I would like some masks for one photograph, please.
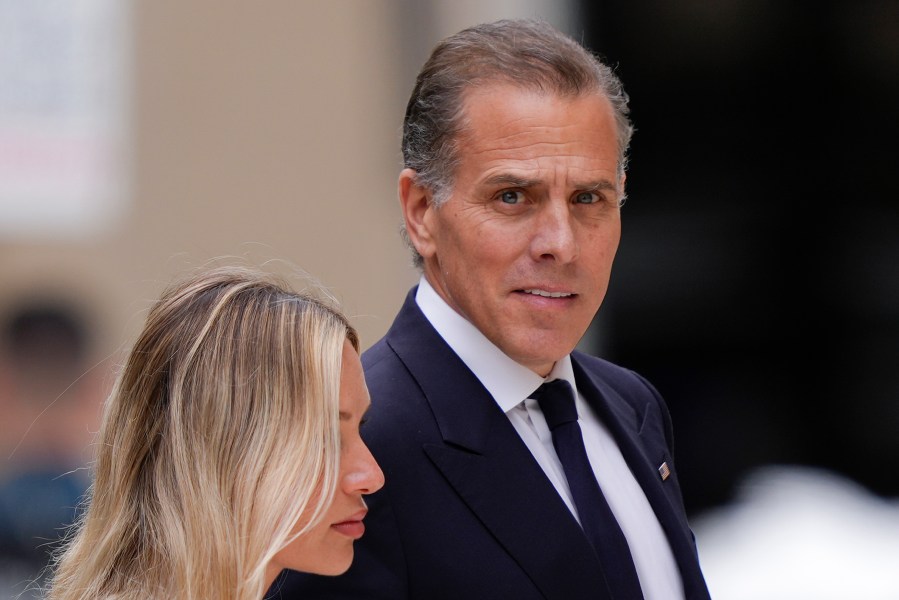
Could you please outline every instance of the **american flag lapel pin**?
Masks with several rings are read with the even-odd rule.
[[[666,462],[663,462],[658,468],[658,470],[662,480],[663,481],[667,480],[671,473],[670,469]]]

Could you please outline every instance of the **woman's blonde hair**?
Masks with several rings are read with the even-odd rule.
[[[106,406],[99,442],[94,481],[86,509],[58,560],[49,598],[55,600],[111,598],[193,598],[257,600],[264,595],[266,563],[287,543],[313,526],[331,503],[337,483],[340,453],[339,400],[342,349],[346,339],[359,351],[358,335],[332,303],[294,292],[271,277],[251,269],[228,267],[206,271],[168,289],[151,310],[143,331],[132,350]]]

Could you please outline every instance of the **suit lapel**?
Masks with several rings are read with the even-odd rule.
[[[645,412],[639,413],[613,389],[595,375],[582,367],[573,354],[572,360],[579,391],[611,432],[633,475],[642,488],[668,539],[679,568],[684,585],[686,598],[708,597],[696,554],[691,532],[678,500],[680,492],[672,478],[664,482],[657,468],[665,461],[671,463],[663,431],[648,431]]]
[[[579,526],[507,418],[483,386],[436,332],[415,304],[413,289],[387,337],[387,342],[404,363],[419,385],[434,415],[443,440],[423,445],[423,451],[482,524],[514,559],[547,599],[608,598],[608,593],[599,563]]]

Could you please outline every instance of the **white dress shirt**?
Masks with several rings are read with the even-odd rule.
[[[550,374],[545,378],[512,360],[491,342],[472,324],[450,307],[422,276],[415,300],[428,320],[444,340],[481,382],[503,411],[574,516],[578,517],[563,469],[553,446],[551,434],[536,400],[528,398],[542,383],[556,379],[566,379],[575,392],[578,419],[589,459],[601,488],[629,544],[645,600],[675,600],[684,598],[682,582],[676,562],[664,532],[642,489],[633,476],[610,432],[593,412],[577,389],[570,356],[566,356],[555,364]]]

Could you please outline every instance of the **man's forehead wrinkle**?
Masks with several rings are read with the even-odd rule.
[[[600,162],[606,160],[617,163],[616,157],[603,157],[592,154],[585,154],[581,152],[562,152],[566,146],[573,146],[578,142],[564,141],[549,141],[531,142],[514,145],[499,145],[497,142],[503,139],[513,139],[509,138],[494,138],[494,143],[481,145],[477,147],[469,146],[463,150],[462,155],[463,161],[466,156],[474,156],[495,155],[494,160],[517,162],[529,162],[543,160],[553,160],[557,159]],[[521,154],[514,156],[506,156],[517,152]],[[530,151],[525,153],[520,151]]]
[[[580,128],[551,126],[533,126],[526,128],[520,128],[476,141],[477,145],[498,146],[513,148],[525,146],[579,144],[590,143],[591,139],[588,135],[573,137],[566,135],[568,131],[573,130],[580,133]],[[517,141],[520,139],[527,140],[523,142]]]

